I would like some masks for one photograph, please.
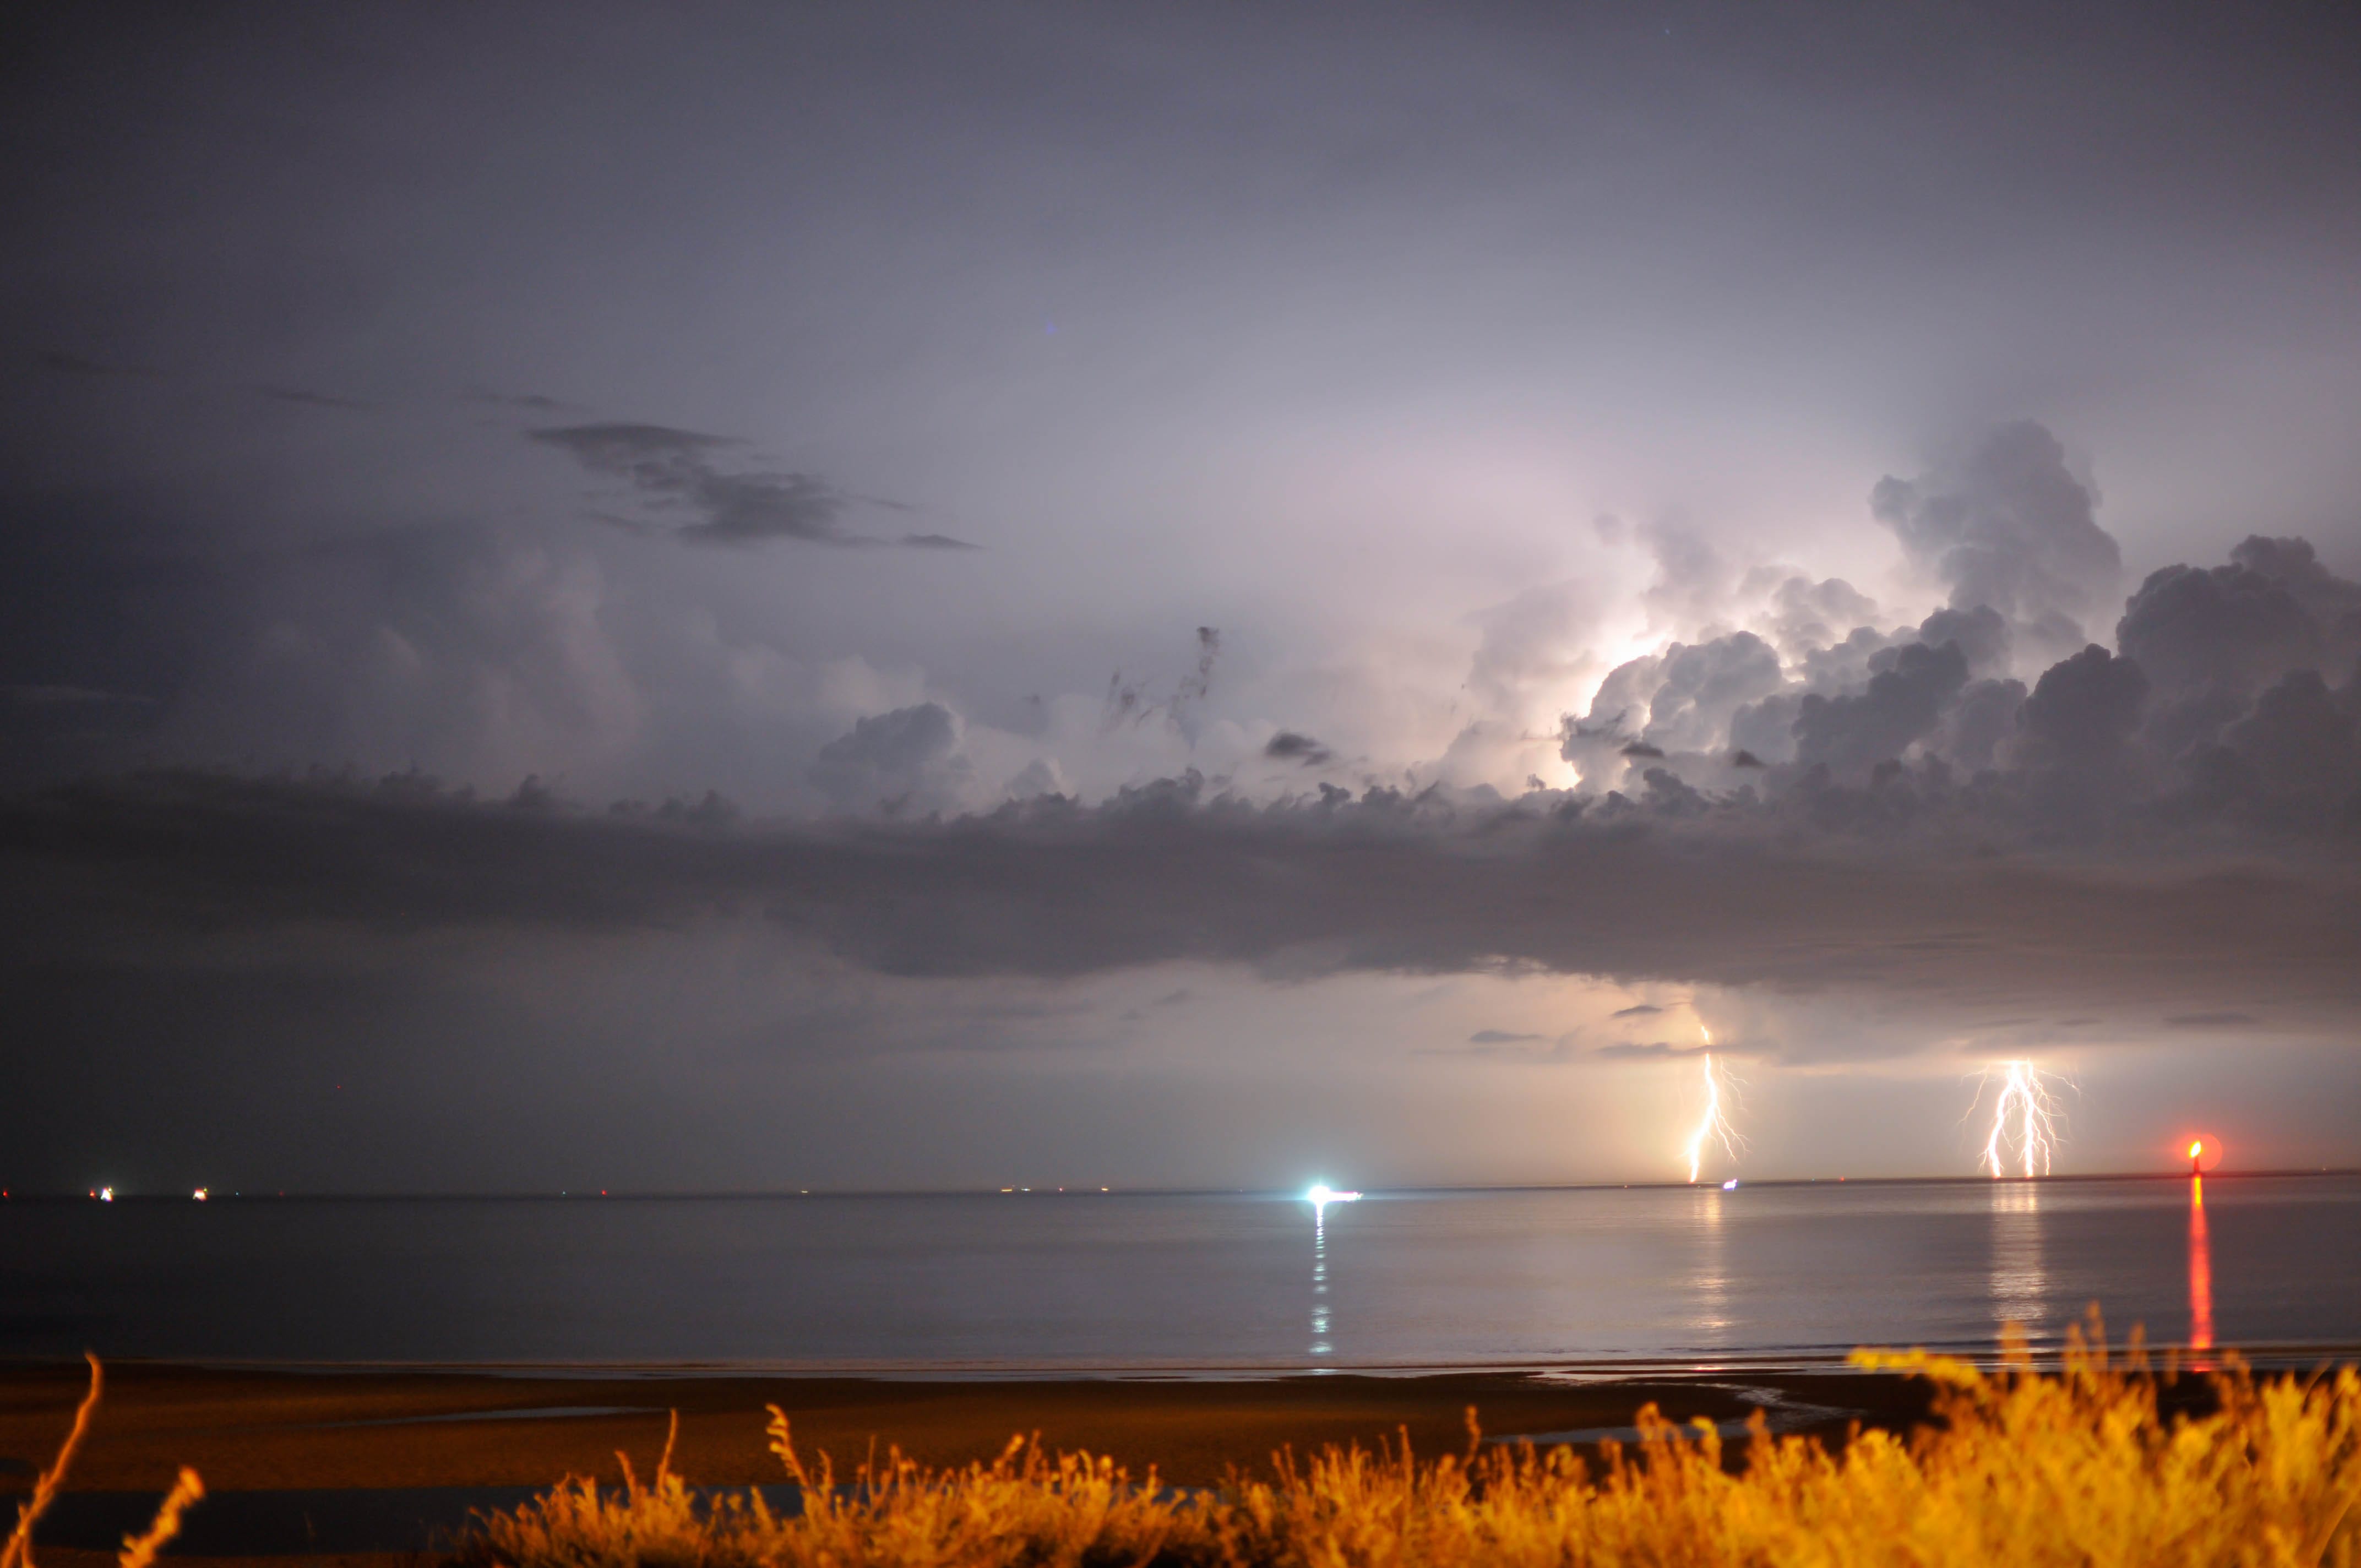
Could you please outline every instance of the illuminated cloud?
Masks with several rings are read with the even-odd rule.
[[[1542,1149],[1610,1149],[1633,1096],[1697,1071],[1670,1019],[1605,1012],[1709,993],[1778,1101],[1786,1065],[2118,1053],[2158,1095],[2353,1029],[2354,844],[2361,812],[2361,471],[2342,420],[2361,400],[2353,214],[2361,212],[2361,27],[2337,8],[2213,9],[2147,28],[2110,14],[1821,7],[1367,13],[1348,30],[1288,8],[1074,9],[1046,31],[969,8],[768,7],[694,27],[593,1],[589,10],[373,11],[225,29],[204,10],[50,8],[0,115],[15,154],[0,283],[0,784],[7,1099],[44,1153],[203,1142],[387,1172],[536,1171],[672,1115],[642,1169],[747,1172],[831,1138],[844,1172],[894,1145],[931,1181],[997,1136],[1123,1161],[1160,1139],[1205,1151],[1196,1180],[1312,1133],[1438,1125],[1430,1175],[1477,1168],[1521,1117]],[[382,1114],[331,1124],[304,1087],[333,1061]],[[1907,1125],[1861,1104],[1797,1114],[1796,1139]],[[2274,1127],[2351,1102],[2279,1091]],[[212,1154],[156,1190],[234,1184]],[[1561,1014],[1533,997],[1590,986],[1613,998]]]

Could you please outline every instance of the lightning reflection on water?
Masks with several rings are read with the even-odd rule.
[[[2042,1189],[2035,1184],[2011,1182],[1992,1189],[1992,1241],[1991,1293],[1997,1320],[2030,1328],[2040,1323],[2048,1312]]]
[[[1723,1189],[1708,1185],[1697,1195],[1697,1211],[1696,1216],[1697,1266],[1693,1279],[1696,1302],[1695,1327],[1703,1347],[1719,1348],[1727,1343],[1733,1325],[1730,1275],[1725,1257],[1724,1215],[1725,1197]]]

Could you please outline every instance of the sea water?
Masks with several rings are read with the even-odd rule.
[[[1738,1187],[1374,1192],[1320,1212],[1295,1195],[1078,1193],[692,1198],[23,1201],[0,1202],[0,1359],[100,1354],[216,1361],[723,1366],[948,1375],[1257,1372],[1500,1367],[1592,1370],[1817,1363],[1857,1345],[1917,1345],[1986,1355],[2011,1321],[2048,1348],[2095,1303],[2117,1336],[2139,1324],[2153,1343],[2240,1347],[2282,1362],[2361,1343],[2361,1177],[2327,1175],[2164,1179],[1773,1184]]]

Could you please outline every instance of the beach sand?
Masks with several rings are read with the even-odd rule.
[[[620,1483],[621,1450],[645,1477],[654,1467],[674,1409],[681,1419],[674,1467],[694,1484],[729,1487],[784,1480],[764,1437],[768,1404],[787,1411],[799,1450],[833,1454],[840,1475],[892,1444],[928,1465],[992,1459],[1018,1432],[1055,1449],[1086,1449],[1175,1486],[1215,1485],[1233,1466],[1266,1472],[1273,1451],[1408,1437],[1423,1454],[1465,1450],[1471,1405],[1488,1437],[1598,1435],[1629,1426],[1641,1405],[1653,1401],[1671,1418],[1740,1421],[1766,1400],[1783,1430],[1841,1434],[1850,1420],[1903,1428],[1925,1416],[1925,1388],[1901,1379],[1834,1371],[1807,1375],[1730,1372],[1624,1381],[1573,1381],[1496,1373],[1396,1376],[1323,1375],[1257,1379],[918,1380],[811,1376],[497,1374],[445,1371],[256,1371],[125,1363],[108,1366],[105,1398],[68,1484],[71,1493],[160,1493],[183,1464],[198,1469],[213,1495],[546,1486],[570,1474]],[[85,1368],[74,1364],[0,1370],[0,1494],[22,1495],[56,1450],[85,1385]],[[39,1560],[54,1568],[95,1568],[107,1537],[44,1547]],[[398,1557],[337,1552],[341,1563],[391,1563]]]
[[[671,1410],[682,1420],[674,1467],[699,1484],[739,1486],[783,1479],[763,1437],[771,1403],[788,1412],[799,1449],[829,1451],[842,1468],[891,1443],[929,1465],[992,1458],[1014,1433],[1036,1434],[1052,1449],[1087,1449],[1179,1485],[1212,1485],[1233,1464],[1258,1468],[1276,1448],[1393,1438],[1402,1428],[1424,1453],[1464,1449],[1471,1405],[1490,1437],[1628,1426],[1640,1405],[1654,1400],[1669,1418],[1743,1419],[1762,1398],[1860,1414],[1872,1424],[1905,1425],[1924,1412],[1924,1392],[1898,1378],[1849,1374],[1723,1373],[1628,1381],[1574,1382],[1494,1373],[1397,1376],[1324,1375],[1255,1379],[918,1380],[763,1376],[541,1376],[441,1371],[258,1372],[126,1363],[107,1367],[106,1396],[71,1481],[79,1489],[163,1489],[182,1464],[198,1467],[214,1490],[468,1486],[544,1486],[569,1473],[620,1482],[619,1449],[646,1473],[662,1449]],[[0,1491],[22,1492],[55,1450],[87,1381],[78,1364],[0,1371]],[[1840,1431],[1845,1416],[1782,1424]]]

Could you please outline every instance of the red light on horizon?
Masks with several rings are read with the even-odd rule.
[[[2223,1157],[2223,1147],[2219,1139],[2209,1134],[2186,1135],[2176,1142],[2174,1152],[2177,1163],[2185,1164],[2195,1173],[2210,1172],[2217,1168]]]

